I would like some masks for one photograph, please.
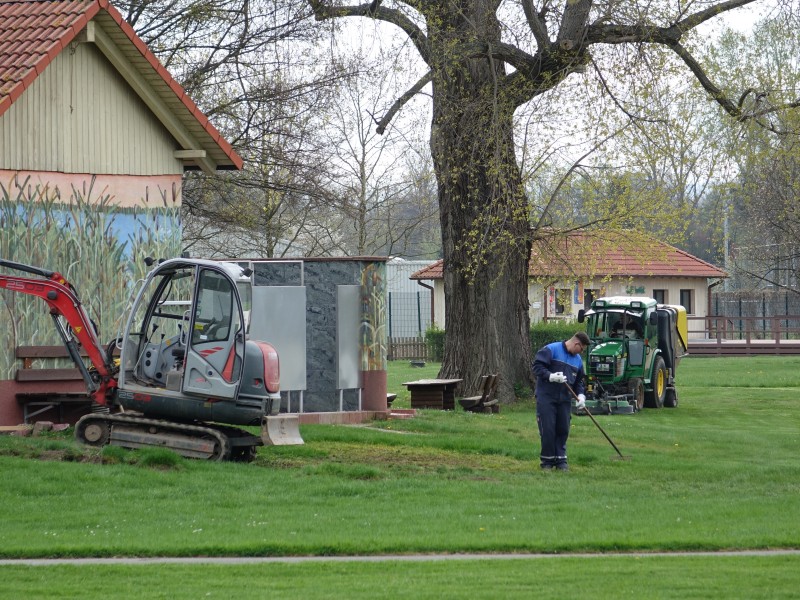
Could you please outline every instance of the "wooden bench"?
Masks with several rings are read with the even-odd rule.
[[[80,371],[76,368],[42,368],[34,367],[34,360],[70,359],[70,355],[64,346],[18,346],[15,351],[16,358],[22,362],[15,375],[15,380],[17,384],[16,399],[23,409],[23,420],[26,425],[35,417],[52,410],[57,410],[58,422],[64,422],[65,408],[80,410],[84,413],[91,408],[92,400],[88,394]],[[81,355],[87,355],[82,350]]]
[[[479,413],[495,413],[499,412],[499,402],[495,395],[499,377],[497,374],[490,374],[481,377],[481,384],[480,395],[473,396],[459,399],[459,404],[467,411]]]
[[[462,379],[424,379],[411,382],[406,382],[402,384],[407,387],[410,393],[411,408],[429,408],[443,410],[453,410],[455,406],[455,389]]]

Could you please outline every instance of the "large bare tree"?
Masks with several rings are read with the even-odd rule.
[[[464,377],[466,386],[474,387],[481,373],[501,372],[505,395],[514,383],[531,383],[527,279],[528,257],[537,228],[530,228],[529,209],[515,152],[514,130],[516,109],[561,87],[569,76],[591,67],[597,74],[598,85],[614,97],[614,87],[636,95],[632,69],[609,58],[610,49],[628,50],[629,65],[652,52],[670,53],[682,67],[684,77],[692,78],[734,119],[744,120],[783,107],[750,102],[757,93],[731,97],[707,74],[689,39],[692,31],[723,13],[748,5],[764,4],[767,0],[505,0],[375,0],[361,5],[340,0],[308,0],[318,21],[356,16],[391,23],[406,34],[424,63],[426,71],[416,84],[398,99],[377,124],[382,131],[407,100],[431,84],[433,102],[430,144],[436,173],[443,246],[447,333],[442,375]]]

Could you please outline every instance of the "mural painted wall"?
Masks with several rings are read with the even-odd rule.
[[[386,318],[387,314],[386,299],[386,263],[372,263],[365,266],[361,275],[361,290],[362,300],[360,340],[361,350],[361,371],[385,371],[387,367],[387,333]]]
[[[169,257],[180,255],[181,246],[178,190],[163,197],[158,204],[142,202],[140,207],[118,205],[113,198],[90,177],[79,185],[72,184],[67,188],[19,179],[0,181],[0,257],[10,260],[60,272],[76,289],[104,343],[116,337],[121,330],[121,323],[132,287],[148,270],[142,259],[146,256]],[[16,368],[14,350],[17,345],[61,345],[45,303],[41,299],[1,290],[0,298],[0,379],[13,379]]]

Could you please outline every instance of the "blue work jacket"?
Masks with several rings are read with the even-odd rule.
[[[536,388],[537,401],[547,400],[552,401],[564,401],[568,402],[573,398],[565,384],[549,382],[550,373],[561,372],[567,377],[567,382],[576,394],[585,394],[585,375],[582,358],[579,354],[573,355],[567,351],[565,343],[561,342],[554,342],[543,347],[537,352],[532,367],[534,373],[537,377]]]

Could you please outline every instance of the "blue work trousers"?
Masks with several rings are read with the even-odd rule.
[[[541,441],[540,461],[543,467],[554,467],[567,464],[567,440],[569,435],[571,414],[571,403],[562,399],[552,399],[547,397],[537,398],[536,408],[537,420]]]

